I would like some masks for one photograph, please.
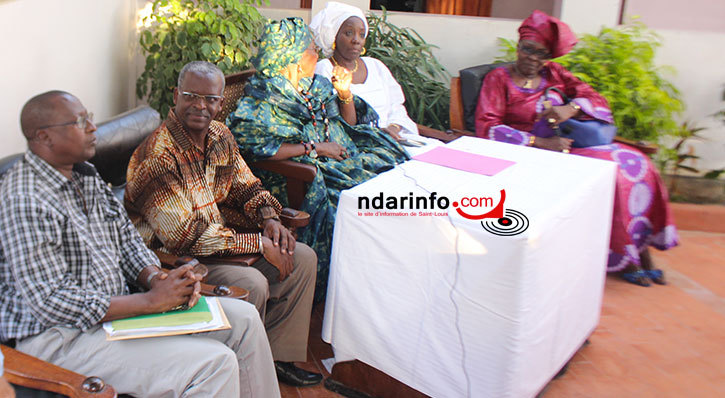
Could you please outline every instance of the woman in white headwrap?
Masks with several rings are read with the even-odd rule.
[[[379,60],[369,57],[361,57],[365,52],[364,46],[368,31],[367,21],[362,11],[356,7],[336,2],[328,2],[325,8],[314,16],[309,26],[314,36],[316,44],[320,47],[327,59],[320,60],[317,64],[315,73],[331,79],[333,66],[340,65],[352,72],[351,92],[363,99],[377,112],[379,117],[378,126],[397,140],[401,140],[401,134],[411,134],[418,135],[418,128],[415,122],[410,119],[404,106],[405,99],[402,89],[386,66]]]

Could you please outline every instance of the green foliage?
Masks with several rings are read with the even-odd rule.
[[[422,125],[441,130],[447,129],[449,125],[449,110],[450,90],[444,82],[449,81],[451,76],[430,51],[436,47],[427,43],[415,30],[408,28],[400,28],[387,21],[387,13],[384,9],[381,17],[371,13],[367,17],[369,28],[369,33],[366,42],[367,55],[378,59],[388,67],[395,78],[402,87],[406,100],[405,106],[411,119]]]
[[[149,104],[164,116],[173,104],[173,89],[176,85],[179,71],[188,62],[198,60],[208,61],[217,64],[226,75],[247,68],[254,49],[253,45],[260,33],[265,20],[253,5],[263,5],[266,0],[207,0],[203,1],[181,0],[155,0],[147,6],[150,14],[139,18],[142,25],[139,41],[147,60],[144,71],[137,81],[136,93],[139,98],[148,97]]]
[[[494,63],[503,63],[512,62],[516,60],[516,54],[518,41],[514,40],[510,40],[505,38],[498,37],[498,43],[500,55],[495,58]]]
[[[679,128],[674,117],[684,109],[679,92],[662,74],[670,68],[656,66],[654,62],[656,49],[660,46],[660,38],[639,21],[613,28],[603,27],[598,35],[587,34],[580,36],[578,45],[568,54],[556,60],[583,81],[589,84],[608,100],[613,113],[619,136],[635,140],[658,141],[658,137],[668,135],[677,135]],[[516,41],[499,39],[501,54],[496,61],[511,61],[516,59]]]
[[[684,109],[679,92],[661,73],[666,69],[655,66],[654,59],[656,50],[660,45],[659,38],[641,22],[635,22],[615,28],[603,28],[598,35],[583,35],[575,50],[558,60],[576,76],[591,85],[609,101],[618,129],[618,135],[635,140],[657,141],[660,135],[677,134],[680,129],[673,117]]]
[[[699,169],[684,164],[686,161],[699,159],[699,156],[695,155],[691,149],[687,149],[683,146],[688,139],[703,139],[698,133],[706,128],[695,126],[691,121],[685,121],[679,125],[673,136],[678,138],[674,146],[670,148],[665,147],[661,147],[657,153],[655,161],[662,172],[665,173],[676,175],[681,171],[688,171],[694,173],[700,173]],[[675,190],[672,185],[670,190]]]

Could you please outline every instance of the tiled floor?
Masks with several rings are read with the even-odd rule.
[[[725,234],[680,231],[681,246],[666,252],[653,252],[657,264],[665,271],[670,283],[666,286],[637,287],[610,276],[607,280],[600,324],[590,339],[591,343],[576,353],[565,376],[550,383],[542,396],[546,398],[569,397],[725,397]],[[320,330],[324,306],[317,306],[311,324],[309,362],[301,365],[309,370],[318,369],[328,376],[319,359],[331,357],[331,347],[320,340]],[[321,386],[307,388],[282,387],[282,396],[286,398],[340,397]]]

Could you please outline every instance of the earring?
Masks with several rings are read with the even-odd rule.
[[[361,51],[360,55],[363,56],[366,54],[366,48],[363,47],[362,51]]]
[[[334,41],[331,48],[333,49],[331,50],[334,50],[336,49],[336,44]]]
[[[298,74],[301,74],[302,73],[302,69],[301,65],[298,64],[297,66],[297,70]]]

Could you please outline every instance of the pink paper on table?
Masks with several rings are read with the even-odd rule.
[[[517,162],[474,154],[440,146],[421,154],[413,157],[412,159],[478,174],[490,176],[495,175]]]

